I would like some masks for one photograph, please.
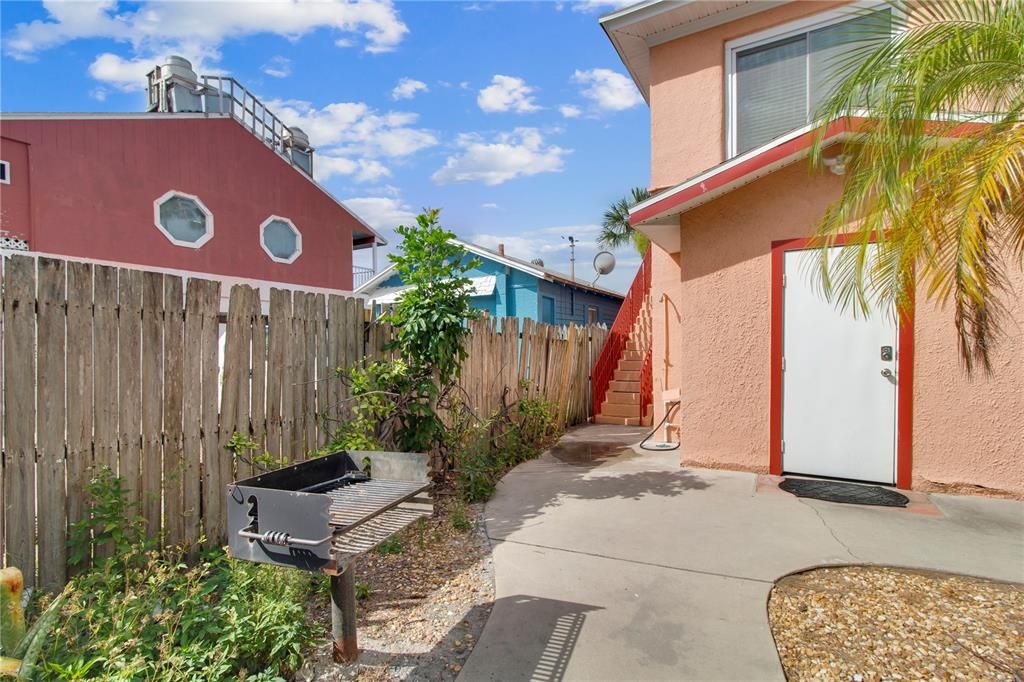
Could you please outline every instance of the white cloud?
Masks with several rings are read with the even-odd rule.
[[[558,109],[562,116],[566,118],[577,118],[582,115],[582,110],[578,107],[573,105],[561,105]]]
[[[314,159],[314,177],[321,182],[325,182],[335,176],[350,176],[358,182],[374,182],[391,175],[391,170],[375,159],[354,159],[330,153],[317,153]]]
[[[490,85],[479,91],[477,101],[480,108],[486,112],[500,112],[513,111],[517,113],[528,113],[541,109],[534,101],[533,93],[536,89],[526,84],[522,78],[498,74],[493,77]]]
[[[275,78],[285,78],[291,75],[292,71],[292,64],[290,59],[282,56],[274,56],[265,64],[260,68],[264,73]]]
[[[108,93],[106,89],[99,87],[91,89],[88,95],[94,100],[102,102],[106,100]]]
[[[619,111],[631,108],[641,103],[642,99],[633,82],[626,76],[613,70],[601,68],[597,68],[589,70],[576,70],[571,80],[585,86],[581,91],[583,96],[593,101],[599,109],[611,111]]]
[[[418,91],[426,92],[430,91],[427,84],[421,81],[409,78],[402,78],[393,89],[391,92],[391,98],[394,100],[405,99],[412,99]]]
[[[415,222],[416,213],[400,199],[388,197],[356,197],[343,200],[342,202],[376,230],[392,230],[399,225],[409,225]]]
[[[572,151],[553,145],[545,145],[543,135],[535,128],[517,128],[511,132],[501,133],[491,142],[484,141],[478,134],[461,134],[457,142],[462,152],[447,158],[445,165],[432,174],[432,180],[438,184],[458,182],[478,181],[488,185],[497,185],[513,179],[548,172],[558,172],[564,169],[564,157]]]
[[[191,60],[199,73],[210,72],[201,68],[203,62],[214,63],[220,60],[220,47],[227,40],[268,33],[295,39],[318,29],[327,29],[344,34],[361,36],[366,52],[377,53],[394,50],[408,31],[392,3],[386,0],[298,0],[248,3],[243,7],[233,2],[176,2],[154,1],[122,7],[114,0],[101,0],[93,2],[66,2],[48,0],[43,3],[49,16],[45,19],[19,23],[3,36],[3,52],[16,59],[31,60],[40,52],[78,39],[109,39],[130,45],[130,55],[100,54],[89,68],[92,76],[122,90],[134,90],[150,68],[171,54],[179,54]]]
[[[573,0],[571,4],[573,11],[580,12],[594,12],[609,11],[622,8],[636,3],[638,0]]]
[[[481,204],[481,208],[486,209],[497,209],[499,208],[498,204],[490,202],[485,203]]]
[[[439,143],[436,135],[429,130],[412,127],[418,119],[418,114],[411,112],[379,112],[363,102],[346,102],[332,103],[318,109],[309,102],[294,100],[271,100],[266,105],[273,111],[289,126],[299,126],[308,134],[313,147],[333,147],[342,155],[355,155],[369,157],[404,157]]]

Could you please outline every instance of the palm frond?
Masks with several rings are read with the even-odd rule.
[[[840,306],[862,314],[876,306],[894,304],[900,311],[910,305],[918,282],[929,299],[953,306],[953,319],[966,371],[990,367],[990,354],[1004,309],[1005,267],[1024,266],[1024,11],[1022,2],[893,1],[890,5],[892,29],[884,22],[859,24],[858,47],[837,70],[847,75],[817,112],[820,133],[811,152],[812,165],[822,166],[827,125],[844,119],[855,131],[842,150],[849,157],[843,193],[824,215],[816,234],[816,242],[824,247],[836,245],[843,234],[845,247],[831,260],[823,248],[817,269],[826,294]]]

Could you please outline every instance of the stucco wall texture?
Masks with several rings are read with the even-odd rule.
[[[652,157],[651,187],[660,188],[677,184],[725,160],[724,114],[725,46],[727,41],[846,4],[846,2],[808,0],[785,4],[751,16],[653,47],[650,54],[651,153]]]
[[[826,206],[839,195],[842,180],[830,173],[810,175],[806,163],[797,163],[681,216],[681,252],[674,257],[658,249],[653,258],[652,301],[655,305],[653,355],[656,424],[664,414],[663,391],[679,390],[682,406],[674,420],[680,429],[682,463],[766,472],[769,461],[770,250],[773,241],[809,236]],[[1024,271],[1009,270],[1015,293],[1008,296],[1010,314],[995,359],[993,376],[967,379],[960,366],[951,312],[926,301],[922,291],[916,314],[913,449],[913,483],[914,487],[974,485],[1024,495],[1024,282]]]

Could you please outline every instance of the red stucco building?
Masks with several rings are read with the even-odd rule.
[[[312,178],[313,151],[299,129],[286,127],[232,80],[230,89],[219,83],[216,98],[197,96],[198,105],[188,106],[173,100],[174,88],[183,86],[166,67],[162,80],[159,66],[151,77],[151,112],[131,114],[0,114],[0,159],[3,163],[0,194],[0,247],[77,258],[264,282],[349,291],[353,289],[353,250],[386,243],[375,231]],[[214,91],[206,84],[200,85],[191,73],[192,81],[184,84],[190,94]],[[250,108],[259,112],[260,119],[245,115]]]

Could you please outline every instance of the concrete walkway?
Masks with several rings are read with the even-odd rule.
[[[1024,502],[931,494],[933,515],[804,500],[758,485],[755,474],[679,468],[676,453],[642,453],[621,446],[636,442],[644,431],[625,427],[589,426],[572,431],[551,452],[510,472],[485,510],[487,530],[494,544],[497,602],[477,646],[459,680],[763,680],[784,679],[767,621],[766,601],[774,580],[790,572],[825,563],[876,563],[943,570],[1024,582]]]

